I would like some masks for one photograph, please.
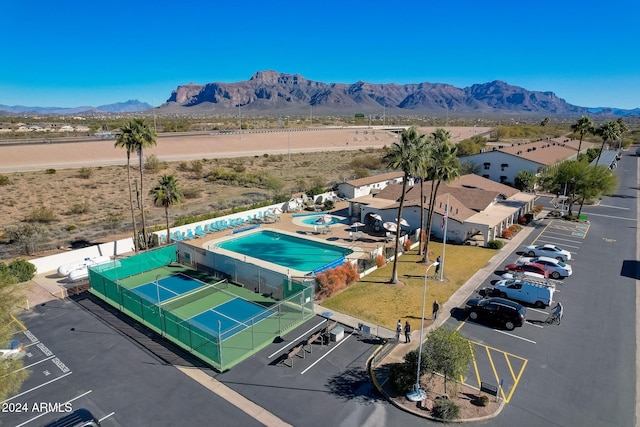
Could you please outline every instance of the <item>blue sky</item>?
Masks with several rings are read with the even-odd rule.
[[[229,82],[248,80],[254,72],[266,70],[299,74],[308,79],[325,82],[353,83],[359,80],[374,83],[446,83],[461,87],[498,80],[530,90],[551,91],[571,104],[590,107],[640,108],[640,32],[637,28],[640,6],[638,0],[582,1],[573,0],[525,2],[503,1],[377,1],[269,2],[248,0],[240,2],[192,0],[170,1],[66,1],[22,0],[5,2],[0,33],[3,47],[0,68],[0,104],[14,105],[72,107],[84,105],[95,106],[136,99],[160,106],[177,86],[190,83]]]

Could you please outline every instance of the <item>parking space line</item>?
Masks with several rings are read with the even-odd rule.
[[[115,414],[115,412],[112,412],[108,414],[100,419],[99,420],[100,424],[101,423],[105,420],[109,418]]]
[[[304,374],[322,360],[329,355],[332,351],[336,349],[349,338],[354,335],[356,333],[355,329],[352,333],[347,336],[341,341],[338,343],[326,353],[322,356],[316,361],[307,368],[306,369],[302,371],[300,375]]]
[[[469,340],[470,344],[482,347],[484,347],[494,377],[497,384],[501,384],[501,379],[491,353],[493,351],[501,353],[505,359],[506,364],[513,384],[511,390],[506,396],[502,384],[500,388],[503,400],[508,404],[525,370],[528,360],[524,358],[508,352],[477,342]],[[478,385],[481,385],[482,380],[481,380],[476,357],[474,355],[473,362]],[[517,373],[516,373],[511,359],[516,359],[522,362],[522,365]]]
[[[16,426],[17,427],[21,427],[43,416],[52,412],[53,411],[45,411],[47,412],[43,412],[35,417],[32,418]],[[82,397],[83,397],[92,392],[92,390],[90,390],[86,392],[61,404],[61,407],[64,407],[65,405],[70,403]]]
[[[524,341],[529,342],[533,344],[537,344],[537,342],[532,340],[528,339],[503,331],[499,330],[494,328],[493,330],[499,333],[500,333],[516,338]]]
[[[297,337],[293,339],[290,343],[286,344],[276,351],[267,357],[268,360],[277,354],[281,353],[285,349],[304,337],[312,331],[320,326],[327,321],[325,320],[301,334]]]
[[[50,384],[63,378],[71,374],[72,370],[61,376],[53,379],[49,381],[32,388],[12,397],[1,402],[0,403],[5,403],[10,401],[16,398],[36,390],[40,388]]]
[[[576,242],[575,240],[571,240],[566,238],[560,238],[556,237],[550,238],[544,238],[544,237],[539,241],[546,242],[553,244],[557,244],[557,241],[560,241],[572,243],[575,245],[570,245],[563,243],[562,242],[562,247],[569,247],[577,249],[580,249],[580,246],[576,246],[575,244],[581,242]]]
[[[52,355],[48,357],[32,364],[25,366],[24,366],[16,371],[14,372],[17,372],[21,370],[27,369],[34,366],[49,360],[54,358],[56,356]]]

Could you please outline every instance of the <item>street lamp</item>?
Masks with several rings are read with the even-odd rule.
[[[422,312],[420,334],[420,343],[418,347],[417,374],[416,378],[416,382],[413,390],[406,395],[409,400],[415,402],[424,400],[426,397],[426,392],[420,388],[420,376],[421,358],[423,338],[424,322],[425,313],[426,295],[428,272],[431,267],[439,265],[437,261],[432,264],[428,266],[425,272],[424,280],[423,293]]]

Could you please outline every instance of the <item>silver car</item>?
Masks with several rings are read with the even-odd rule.
[[[544,266],[545,269],[549,272],[549,276],[554,279],[558,279],[568,277],[572,275],[572,267],[564,262],[557,259],[545,256],[538,257],[522,257],[517,260],[516,264],[532,263],[536,263]]]
[[[524,252],[527,256],[532,257],[538,257],[543,256],[557,259],[563,261],[571,260],[571,256],[570,252],[552,244],[546,244],[542,245],[535,245],[527,246]]]

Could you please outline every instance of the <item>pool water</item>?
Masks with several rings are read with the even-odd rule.
[[[317,269],[352,253],[352,250],[332,245],[301,238],[268,230],[261,231],[220,243],[219,247],[224,249],[307,273]]]
[[[339,217],[334,216],[330,217],[332,218],[330,222],[322,222],[323,217],[327,216],[325,215],[319,215],[315,216],[311,216],[302,220],[302,223],[308,225],[319,225],[317,226],[324,225],[332,225],[340,223],[343,223],[344,220],[339,218]]]

